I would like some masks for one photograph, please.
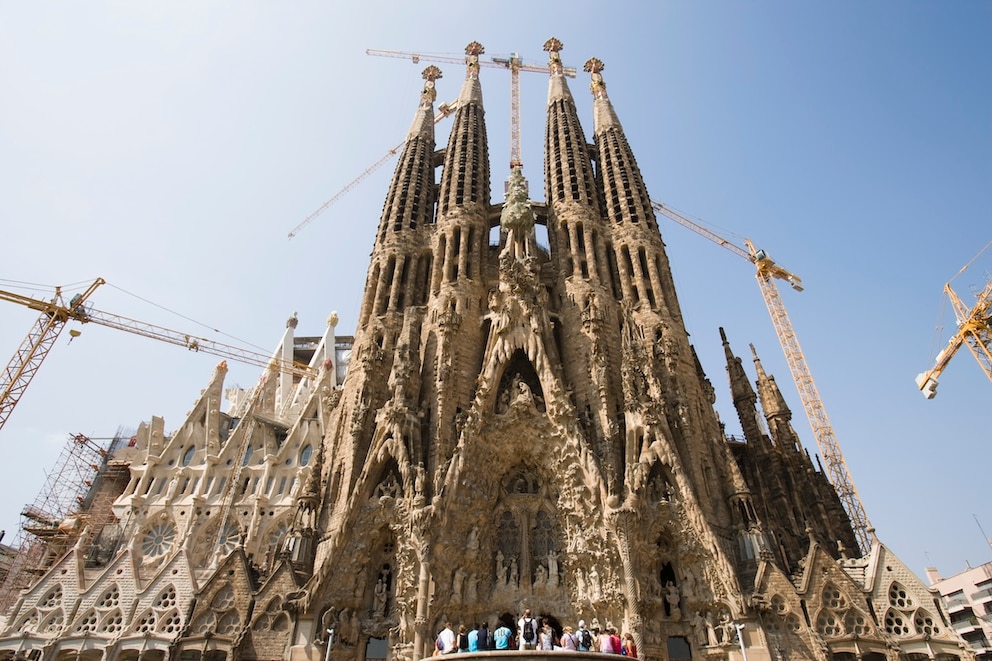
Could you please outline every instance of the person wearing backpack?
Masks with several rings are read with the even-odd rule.
[[[593,639],[591,631],[587,628],[584,620],[579,620],[577,637],[578,641],[578,647],[579,651],[591,651],[593,646]]]
[[[536,649],[537,637],[537,625],[532,615],[531,609],[525,609],[523,615],[518,622],[518,630],[519,650],[532,650]]]

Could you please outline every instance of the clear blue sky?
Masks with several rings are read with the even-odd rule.
[[[781,292],[857,486],[878,535],[918,573],[935,564],[945,576],[992,558],[979,524],[991,533],[989,409],[992,386],[967,352],[953,359],[935,400],[925,401],[912,382],[954,330],[951,316],[936,336],[944,284],[990,240],[992,2],[821,2],[801,2],[299,2],[0,3],[0,213],[4,254],[0,288],[20,290],[10,280],[50,285],[109,280],[91,299],[96,308],[227,341],[209,327],[270,351],[295,310],[303,333],[318,334],[331,310],[340,312],[339,334],[353,333],[367,262],[393,163],[380,169],[291,241],[286,233],[405,136],[418,100],[423,65],[365,55],[366,47],[459,55],[471,39],[484,43],[488,56],[517,52],[530,64],[547,62],[540,46],[552,35],[565,42],[564,63],[578,68],[592,55],[607,63],[603,76],[653,196],[734,240],[749,237],[807,284],[805,293]],[[159,414],[174,431],[210,376],[215,359],[100,327],[88,327],[71,345],[62,337],[0,435],[0,526],[12,536],[22,504],[32,502],[71,432],[103,437]],[[813,453],[813,440],[749,264],[679,226],[661,222],[689,331],[718,396],[717,407],[729,433],[740,429],[728,393],[718,328],[724,326],[737,354],[747,357],[752,342],[793,406],[795,426]],[[523,158],[534,198],[542,199],[541,172],[546,76],[522,76]],[[487,68],[482,72],[497,201],[508,158],[508,74]],[[26,308],[0,305],[0,361],[13,353],[35,318]],[[438,101],[455,98],[464,72],[461,66],[444,65]],[[592,130],[588,78],[582,74],[572,85],[587,133]],[[989,277],[990,258],[954,282],[963,297]],[[233,364],[228,382],[250,387],[259,371]]]

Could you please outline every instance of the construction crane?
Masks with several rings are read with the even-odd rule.
[[[85,304],[96,289],[106,282],[99,277],[82,292],[73,295],[67,305],[63,299],[61,287],[57,287],[50,302],[0,290],[0,300],[16,303],[40,312],[38,319],[9,362],[0,378],[0,429],[4,425],[11,413],[67,323],[71,321],[96,324],[147,337],[238,362],[265,368],[271,368],[300,377],[314,377],[312,370],[307,366],[250,350],[220,343],[204,338],[93,309]],[[77,337],[80,331],[72,329],[70,335]]]
[[[976,296],[976,304],[969,309],[951,287],[951,281],[944,285],[944,291],[951,303],[957,321],[957,330],[948,343],[937,355],[933,368],[916,376],[916,384],[928,400],[935,397],[939,377],[951,359],[962,346],[968,347],[988,378],[992,381],[992,277]],[[967,269],[992,243],[990,242],[952,278],[952,281]]]
[[[307,225],[384,164],[399,152],[405,144],[405,140],[388,151],[374,163],[366,169],[308,216],[292,230],[288,234],[288,238],[292,239],[301,230]],[[449,103],[444,103],[440,105],[434,119],[435,125],[453,113],[457,107],[457,100]]]
[[[492,57],[490,61],[478,60],[478,66],[483,67],[509,69],[511,76],[510,98],[511,102],[510,115],[510,169],[522,167],[520,128],[520,95],[519,72],[548,73],[550,68],[546,65],[540,66],[524,64],[522,58],[516,53],[511,53],[508,58]],[[366,49],[368,55],[409,59],[416,64],[424,61],[440,63],[465,64],[466,58],[438,55],[423,54],[401,51]],[[561,48],[561,42],[553,38],[545,44],[545,49],[554,52],[553,60],[557,62],[557,53]],[[483,54],[485,49],[477,42],[473,42],[465,49],[468,56]],[[561,67],[562,74],[572,78],[576,76],[576,68]]]
[[[522,71],[548,73],[548,66],[525,65],[519,55],[512,53],[508,58],[493,57],[490,62],[479,60],[479,66],[508,69],[511,73],[511,148],[510,167],[522,167],[520,129],[519,74]],[[292,239],[306,226],[399,152],[404,145],[405,141],[390,150],[336,193],[288,233],[288,238]],[[466,58],[438,55],[428,55],[403,51],[367,49],[367,55],[408,59],[415,64],[425,61],[439,63],[466,64]],[[457,110],[457,100],[440,106],[434,120],[435,125]],[[560,64],[556,54],[561,48],[561,43],[554,38],[545,43],[545,50],[554,50],[553,60]],[[476,42],[472,42],[466,50],[481,54],[484,49]],[[569,77],[576,77],[576,68],[561,67],[562,73]]]
[[[801,279],[777,264],[762,250],[757,250],[749,239],[744,239],[746,248],[737,245],[692,221],[661,203],[652,201],[652,207],[661,214],[754,264],[760,291],[767,307],[824,463],[830,481],[834,487],[849,518],[862,553],[866,553],[871,547],[870,524],[837,440],[776,284],[774,280],[783,280],[798,292],[803,290]]]

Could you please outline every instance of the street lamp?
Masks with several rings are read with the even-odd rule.
[[[747,656],[744,642],[742,632],[746,625],[743,623],[734,623],[734,626],[737,632],[738,639],[743,659],[743,661],[747,661]]]
[[[326,647],[325,656],[325,661],[329,661],[330,657],[331,650],[334,642],[335,630],[333,628],[325,630],[328,636]]]

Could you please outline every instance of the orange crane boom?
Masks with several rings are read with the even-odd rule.
[[[774,279],[784,280],[797,291],[803,290],[800,278],[777,264],[762,250],[757,250],[749,239],[744,240],[746,249],[725,239],[658,202],[652,201],[652,207],[666,217],[727,249],[755,265],[758,284],[771,318],[819,449],[830,481],[834,487],[849,518],[862,553],[868,552],[871,544],[870,523],[832,427]]]
[[[114,314],[92,309],[84,305],[92,293],[106,281],[99,277],[83,293],[73,296],[67,306],[58,286],[51,301],[40,300],[14,293],[0,290],[0,299],[22,305],[40,312],[39,318],[9,362],[0,379],[0,427],[1,429],[65,326],[68,322],[93,323],[147,337],[238,362],[265,368],[272,368],[301,377],[314,377],[313,371],[308,366],[298,363],[284,361],[262,353],[222,343]]]

